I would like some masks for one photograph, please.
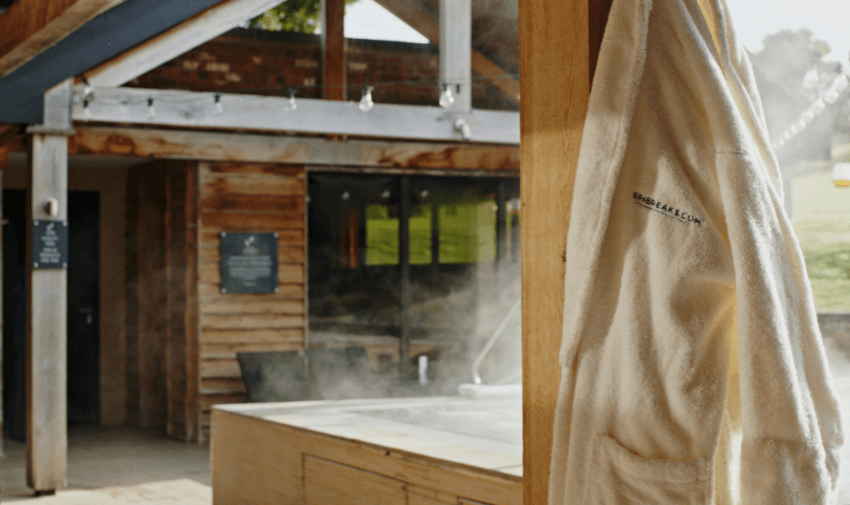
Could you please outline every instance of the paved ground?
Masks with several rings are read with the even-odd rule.
[[[69,431],[68,480],[69,487],[53,496],[33,498],[32,490],[26,487],[25,458],[25,444],[4,440],[5,457],[0,459],[0,503],[19,502],[40,505],[161,504],[210,505],[211,501],[209,447],[187,444],[167,439],[160,432],[122,427],[72,427]]]

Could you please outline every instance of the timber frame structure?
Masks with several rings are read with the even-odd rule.
[[[68,191],[84,190],[100,192],[100,376],[99,417],[102,424],[127,423],[139,426],[163,426],[170,437],[199,442],[208,440],[211,405],[244,400],[236,352],[304,350],[307,345],[307,176],[310,171],[373,174],[517,178],[519,166],[519,113],[472,109],[472,72],[489,79],[510,100],[518,101],[518,80],[473,45],[473,0],[440,0],[438,7],[418,0],[382,1],[440,46],[440,81],[453,88],[457,98],[449,108],[377,104],[367,115],[345,96],[346,45],[342,30],[343,0],[322,0],[322,99],[298,99],[297,111],[285,97],[123,87],[126,83],[280,3],[276,0],[16,0],[0,17],[0,30],[7,34],[0,48],[0,166],[4,188],[27,190],[26,244],[33,244],[32,222],[42,219],[68,221]],[[66,486],[68,337],[64,320],[71,311],[66,295],[67,270],[37,268],[31,261],[26,268],[26,398],[27,484],[38,493],[49,493]],[[220,294],[219,245],[221,232],[236,229],[278,236],[278,292],[258,297]],[[399,361],[403,371],[411,357],[410,331],[402,324]],[[80,309],[92,324],[91,308]]]
[[[100,243],[105,247],[126,247],[141,260],[101,261],[102,274],[129,277],[101,291],[101,300],[134,316],[134,327],[124,328],[125,321],[101,321],[104,330],[119,336],[103,344],[106,351],[127,353],[133,363],[101,357],[101,363],[123,377],[120,388],[103,385],[112,407],[101,411],[102,423],[165,424],[171,437],[203,441],[210,404],[236,400],[214,370],[232,371],[234,349],[248,342],[261,342],[259,349],[291,349],[305,346],[305,177],[310,167],[372,173],[518,176],[521,144],[524,404],[524,503],[546,504],[552,419],[559,375],[557,362],[563,298],[563,259],[572,185],[593,70],[611,0],[519,0],[519,66],[523,97],[520,114],[472,110],[469,100],[460,99],[449,111],[430,107],[375,106],[375,121],[354,114],[344,95],[327,93],[322,100],[298,102],[325,118],[306,125],[278,112],[287,106],[280,98],[221,95],[221,102],[239,104],[223,116],[162,109],[152,119],[144,106],[186,92],[144,91],[119,86],[275,5],[279,0],[17,0],[0,17],[0,97],[0,173],[6,172],[4,187],[27,188],[28,219],[63,219],[69,188],[101,190],[102,222],[114,225]],[[41,372],[27,375],[28,482],[37,493],[49,493],[66,485],[65,358],[65,316],[64,271],[27,268],[27,364]],[[251,229],[277,232],[284,238],[280,293],[263,306],[236,299],[229,307],[216,294],[216,234],[241,219],[253,219]],[[434,13],[435,0],[377,0],[432,41],[469,37],[473,0],[439,0],[441,16]],[[490,80],[507,96],[519,101],[520,81],[491,56],[494,43],[479,45],[473,36],[471,47],[441,48],[441,79],[462,86],[473,72]],[[341,0],[322,0],[323,44],[322,76],[325,84],[343,85],[345,60]],[[165,364],[146,355],[145,324],[164,334],[168,352]],[[234,322],[260,318],[286,328],[277,344],[269,345],[263,327],[232,328]],[[96,100],[86,106],[87,84],[124,106],[99,110]],[[144,405],[155,394],[168,394],[167,411],[158,414]],[[144,378],[165,373],[167,392],[148,391]],[[166,272],[167,294],[145,279],[155,272]],[[163,254],[145,255],[151,238],[168,242]],[[129,168],[124,176],[101,169],[106,162]],[[191,93],[186,100],[219,100],[209,93]],[[257,109],[258,117],[237,114],[242,106]],[[69,162],[92,166],[68,173]],[[167,202],[164,210],[147,204],[156,199]],[[135,225],[126,227],[121,218],[125,212]],[[43,204],[53,198],[59,211]],[[552,65],[553,55],[559,55],[563,64]],[[265,208],[240,207],[258,202]],[[26,171],[12,169],[24,161]]]

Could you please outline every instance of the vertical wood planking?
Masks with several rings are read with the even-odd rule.
[[[179,440],[189,441],[197,439],[199,418],[197,414],[197,310],[197,206],[196,192],[197,178],[197,162],[170,161],[165,163],[167,186],[166,232],[167,236],[167,299],[166,406],[166,431],[168,435]]]
[[[158,161],[142,167],[138,190],[140,206],[139,229],[139,360],[140,414],[139,425],[143,427],[164,426],[166,413],[165,374],[166,312],[167,300],[166,278],[165,187],[165,162]]]
[[[344,34],[344,24],[345,4],[344,0],[321,0],[322,54],[323,66],[322,70],[323,98],[333,100],[346,100],[346,42]]]
[[[196,413],[201,421],[200,440],[205,440],[208,435],[209,410],[213,404],[245,400],[245,389],[236,358],[237,352],[251,352],[300,350],[304,348],[306,329],[306,173],[303,167],[250,163],[222,163],[200,162],[198,170],[198,290],[197,294],[199,347],[197,378],[199,389]],[[220,232],[239,232],[278,233],[279,293],[257,294],[224,294],[220,292]]]
[[[155,161],[132,169],[128,175],[127,268],[127,346],[128,350],[127,377],[128,421],[132,424],[143,427],[164,426],[166,419],[166,324],[167,320],[166,255],[166,197],[165,162]]]
[[[67,358],[66,293],[67,276],[65,269],[34,269],[32,261],[26,261],[27,280],[26,353],[27,480],[29,486],[37,492],[51,492],[65,487],[67,462],[66,363]],[[33,258],[33,221],[37,219],[50,219],[67,220],[67,136],[36,134],[30,138],[30,158],[27,213],[26,258]],[[43,204],[49,197],[58,200],[58,215],[53,217],[46,215]]]
[[[521,112],[521,200],[523,220],[521,230],[523,296],[524,504],[542,504],[547,502],[553,419],[560,375],[557,357],[560,344],[564,292],[564,268],[567,232],[572,192],[592,74],[610,4],[609,0],[595,3],[584,0],[520,0],[520,67],[522,91]],[[553,64],[551,55],[558,55],[557,64]]]
[[[129,424],[138,425],[140,416],[139,409],[139,299],[138,292],[139,264],[138,260],[139,250],[139,190],[140,171],[139,167],[134,167],[128,170],[126,196],[126,220],[125,237],[126,251],[125,274],[125,334],[126,356],[126,419]]]

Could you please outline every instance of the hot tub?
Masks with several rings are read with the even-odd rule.
[[[217,406],[213,408],[211,442],[213,501],[215,505],[281,504],[338,505],[480,505],[520,505],[522,501],[522,416],[521,399],[518,395],[475,398],[445,397],[248,404]]]

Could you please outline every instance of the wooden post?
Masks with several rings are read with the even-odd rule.
[[[399,258],[400,280],[400,324],[401,328],[400,337],[400,357],[399,368],[402,382],[409,378],[410,370],[410,330],[409,311],[412,299],[410,280],[410,235],[409,231],[410,209],[410,176],[402,175],[399,181]]]
[[[3,361],[3,347],[2,343],[3,325],[2,309],[3,303],[2,295],[3,291],[2,287],[3,283],[3,261],[2,248],[3,238],[2,234],[4,218],[2,211],[2,176],[5,169],[8,168],[8,149],[0,147],[0,367]],[[4,413],[4,406],[2,401],[3,395],[3,372],[0,368],[0,434],[4,433],[3,429]],[[4,456],[3,437],[0,435],[0,457]]]
[[[455,99],[451,109],[461,112],[469,112],[472,106],[471,79],[471,56],[472,52],[471,39],[472,28],[471,19],[471,0],[440,0],[440,75],[441,85],[449,85]]]
[[[322,51],[322,72],[323,98],[331,100],[346,100],[346,43],[344,33],[344,21],[345,7],[344,0],[321,0],[320,16]]]
[[[566,242],[572,191],[593,72],[611,0],[520,0],[520,68],[522,92],[521,121],[522,290],[524,439],[524,504],[547,504],[554,412],[560,378],[558,356],[561,340]]]
[[[67,135],[72,133],[70,129],[70,103],[72,80],[68,79],[45,93],[45,116],[43,125],[30,127],[29,164],[27,199],[27,231],[26,294],[26,423],[27,473],[28,485],[39,494],[51,494],[66,485],[67,449],[67,385],[66,268],[35,268],[34,247],[34,221],[39,220],[55,220],[67,223]],[[46,201],[55,200],[55,210],[49,214]]]

